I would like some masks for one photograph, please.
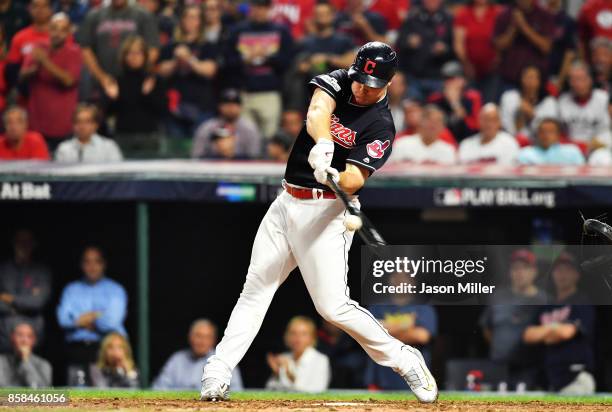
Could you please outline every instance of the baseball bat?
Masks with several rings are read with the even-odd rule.
[[[374,226],[365,215],[365,214],[355,207],[350,201],[348,196],[339,186],[334,180],[332,176],[328,174],[327,179],[331,188],[341,200],[350,214],[357,216],[361,219],[362,225],[358,232],[359,235],[366,245],[375,247],[380,246],[387,246],[387,243]]]

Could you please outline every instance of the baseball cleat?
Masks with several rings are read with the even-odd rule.
[[[405,357],[403,367],[395,370],[406,381],[408,385],[420,402],[427,403],[432,403],[436,401],[438,396],[438,390],[436,382],[429,370],[419,350],[408,346],[402,348]]]
[[[214,402],[227,400],[229,396],[229,386],[223,382],[215,378],[207,378],[203,379],[200,400],[205,401],[209,401]]]

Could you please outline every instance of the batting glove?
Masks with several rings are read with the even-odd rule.
[[[338,170],[334,168],[330,167],[324,168],[318,168],[314,170],[314,176],[317,181],[318,182],[325,185],[328,183],[327,179],[328,173],[332,178],[337,184],[340,178]]]
[[[313,147],[310,152],[308,158],[309,163],[313,169],[320,169],[324,170],[325,168],[330,167],[332,161],[334,150],[334,145],[333,141],[324,138],[320,138],[317,142]]]

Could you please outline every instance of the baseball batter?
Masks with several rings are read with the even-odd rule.
[[[232,371],[243,357],[258,332],[275,292],[297,265],[319,315],[351,335],[377,363],[392,368],[402,376],[421,402],[434,402],[437,398],[437,386],[419,351],[392,337],[372,315],[349,297],[347,259],[353,236],[343,223],[347,213],[342,203],[325,183],[329,173],[348,194],[357,194],[369,176],[383,165],[389,156],[395,132],[387,101],[387,88],[397,68],[397,54],[385,43],[370,42],[360,48],[353,64],[348,70],[338,70],[315,77],[310,83],[313,91],[305,125],[297,138],[289,158],[283,184],[284,190],[271,205],[257,232],[245,284],[215,354],[204,367],[201,400],[226,400]],[[352,201],[359,206],[356,195]]]

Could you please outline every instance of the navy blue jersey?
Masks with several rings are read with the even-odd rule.
[[[335,145],[333,158],[331,166],[341,172],[345,169],[346,163],[352,163],[368,170],[370,174],[382,167],[390,155],[395,134],[395,130],[386,95],[381,101],[369,106],[362,106],[354,103],[351,87],[352,81],[348,76],[347,70],[342,69],[317,76],[311,80],[309,84],[313,91],[317,88],[321,89],[332,97],[336,102],[336,107],[331,120],[331,135]],[[286,181],[292,184],[312,188],[330,189],[315,180],[312,169],[308,162],[308,155],[315,143],[313,139],[308,133],[304,124],[297,138],[288,160],[285,175]]]

